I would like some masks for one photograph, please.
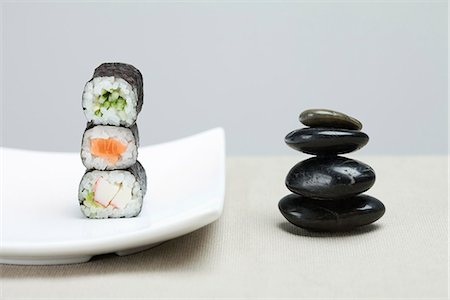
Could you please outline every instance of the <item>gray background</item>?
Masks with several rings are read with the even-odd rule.
[[[362,121],[372,141],[360,152],[372,154],[442,154],[447,152],[448,113],[447,94],[447,1],[437,2],[372,2],[222,3],[218,2],[164,3],[8,3],[2,5],[2,57],[1,142],[3,146],[56,151],[78,151],[85,121],[81,108],[81,93],[85,82],[89,80],[95,67],[105,61],[129,62],[139,68],[144,75],[145,103],[139,121],[142,144],[147,145],[182,137],[216,126],[223,126],[227,134],[227,149],[229,154],[296,154],[283,143],[284,136],[291,130],[301,127],[297,118],[302,110],[313,107],[324,107],[346,112]]]

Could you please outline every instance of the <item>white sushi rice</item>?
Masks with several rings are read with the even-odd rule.
[[[132,217],[138,215],[142,208],[143,194],[141,187],[134,176],[128,171],[123,170],[107,171],[99,171],[95,170],[85,174],[81,181],[79,189],[79,195],[80,207],[85,216],[98,219],[109,218]],[[100,177],[112,184],[120,184],[132,188],[132,197],[129,203],[123,208],[115,208],[111,205],[104,207],[99,207],[93,206],[87,201],[85,201],[88,193],[92,191],[95,183]]]
[[[98,125],[86,131],[83,136],[81,151],[81,155],[82,161],[86,168],[91,169],[103,170],[124,169],[133,165],[136,161],[138,153],[138,146],[132,132],[129,128],[110,126],[104,126]],[[121,154],[118,161],[112,164],[106,159],[102,157],[96,156],[91,153],[91,140],[96,138],[101,138],[106,139],[111,138],[116,139],[122,143],[127,145],[125,152]]]
[[[137,115],[137,91],[126,81],[120,78],[118,78],[111,76],[113,77],[97,77],[88,82],[85,86],[82,98],[82,103],[85,115],[89,122],[91,121],[95,124],[130,126],[136,121]],[[102,115],[100,116],[95,115],[95,112],[98,108],[98,101],[104,90],[109,91],[118,89],[120,97],[126,100],[126,104],[123,111],[119,111],[112,106],[107,109],[103,107],[100,110]]]

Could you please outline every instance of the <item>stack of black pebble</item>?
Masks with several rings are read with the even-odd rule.
[[[296,150],[309,154],[315,155],[315,157],[299,162],[289,172],[286,178],[286,186],[293,193],[282,198],[279,203],[279,208],[284,217],[291,223],[304,229],[316,231],[345,231],[374,222],[383,216],[385,208],[382,202],[371,196],[360,194],[371,188],[375,181],[375,172],[371,167],[361,162],[338,155],[358,150],[368,143],[369,137],[361,131],[363,124],[354,118],[339,112],[325,109],[310,109],[301,113],[299,118],[301,123],[309,127],[292,131],[284,138],[287,145]]]

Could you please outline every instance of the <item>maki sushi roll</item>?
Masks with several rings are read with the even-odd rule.
[[[83,134],[81,150],[81,158],[84,165],[87,169],[107,170],[122,169],[128,168],[136,163],[138,154],[139,138],[138,130],[136,123],[129,128],[103,125],[93,126],[91,122]]]
[[[88,121],[87,127],[83,135],[80,155],[83,163],[87,170],[83,176],[79,185],[78,198],[81,210],[86,217],[96,219],[134,217],[140,213],[147,187],[145,170],[137,160],[139,141],[139,136],[136,121],[143,104],[143,80],[140,71],[131,65],[122,63],[104,63],[95,69],[92,79],[85,85],[82,97],[82,105],[84,113]]]
[[[96,170],[88,170],[84,175],[79,186],[79,201],[81,210],[86,217],[97,219],[111,218],[134,217],[140,213],[142,207],[143,199],[147,189],[146,182],[146,174],[144,169],[140,163],[136,162],[133,166],[125,170],[102,171]]]
[[[129,127],[134,124],[141,109],[143,104],[143,79],[139,70],[132,65],[121,63],[104,63],[95,69],[92,79],[86,83],[82,97],[82,104],[84,113],[88,121],[94,124],[122,126]]]

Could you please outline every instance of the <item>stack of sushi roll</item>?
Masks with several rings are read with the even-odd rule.
[[[140,213],[147,187],[146,174],[142,165],[137,161],[139,142],[139,135],[136,120],[143,104],[143,80],[140,71],[131,65],[120,63],[104,63],[95,69],[92,79],[86,83],[82,98],[83,110],[88,122],[82,139],[81,158],[84,165],[87,169],[80,183],[78,196],[81,210],[87,218],[110,218],[133,217]]]

